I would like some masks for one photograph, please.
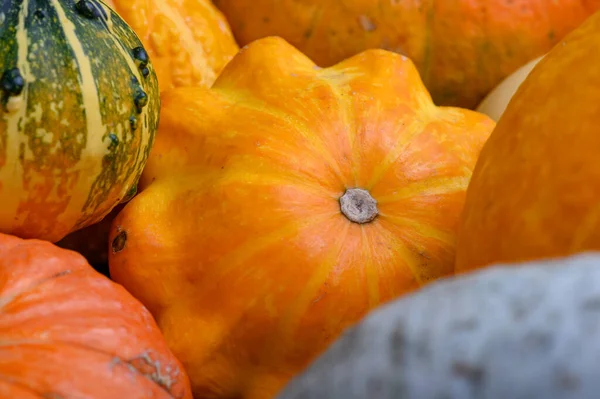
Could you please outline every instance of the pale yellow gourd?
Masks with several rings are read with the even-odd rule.
[[[518,69],[506,78],[487,95],[477,108],[477,111],[487,115],[496,121],[498,121],[516,91],[532,70],[543,57],[543,55],[530,61]]]

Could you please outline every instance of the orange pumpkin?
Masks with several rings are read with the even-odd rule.
[[[161,90],[179,86],[210,85],[224,66],[239,49],[233,37],[226,19],[210,0],[103,0],[110,6],[117,11],[139,36],[149,55],[157,74]]]
[[[600,167],[597,160],[597,150],[600,146],[598,119],[600,115],[600,71],[597,66],[600,61],[600,13],[592,17],[557,46],[537,64],[513,96],[481,154],[469,186],[457,252],[457,270],[466,271],[498,262],[509,262],[566,255],[587,250],[600,250],[600,223],[598,203],[600,196]]]
[[[61,249],[48,242],[30,239],[25,240],[0,233],[0,361],[0,398],[49,398],[140,399],[144,398],[169,399],[191,399],[189,381],[180,364],[169,350],[150,313],[121,287],[93,270],[82,257],[74,252]]]
[[[169,344],[188,371],[196,397],[269,399],[288,379],[303,368],[337,336],[373,308],[453,270],[455,233],[469,178],[479,152],[495,123],[486,116],[472,111],[434,106],[410,59],[390,52],[372,49],[327,69],[318,68],[304,55],[280,38],[270,37],[251,43],[228,64],[212,88],[181,88],[162,93],[161,131],[140,183],[141,191],[118,215],[111,230],[110,275],[144,303],[154,315]]]
[[[576,27],[587,17],[600,8],[600,0],[575,1],[571,0],[432,0],[428,1],[404,0],[377,1],[373,0],[214,0],[215,4],[224,12],[240,45],[244,45],[255,39],[269,35],[280,35],[301,50],[321,66],[328,66],[368,48],[382,48],[398,52],[411,58],[416,64],[426,85],[437,104],[474,108],[502,79],[530,60],[545,53],[568,32]]]

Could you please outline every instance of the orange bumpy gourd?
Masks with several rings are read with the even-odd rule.
[[[210,85],[224,66],[239,49],[233,37],[226,19],[210,0],[104,0],[109,6],[113,7],[134,30],[143,42],[156,70],[161,91],[173,87],[197,85]]]
[[[368,48],[382,48],[405,54],[414,61],[436,104],[474,108],[502,79],[530,60],[545,53],[567,33],[600,8],[600,0],[428,0],[331,0],[214,0],[215,4],[224,12],[240,45],[268,35],[277,35],[283,37],[313,59],[319,66],[328,66]]]
[[[600,14],[596,14],[568,36],[536,65],[512,98],[498,122],[498,126],[483,149],[468,190],[457,255],[457,270],[467,271],[499,262],[510,262],[566,255],[583,251],[600,249],[600,223],[598,203],[600,196],[600,167],[597,161],[597,150],[600,146],[600,136],[598,132],[598,117],[600,113],[600,71],[597,66],[600,59],[597,49],[600,44]]]
[[[270,399],[289,378],[303,368],[348,326],[362,318],[368,311],[431,280],[453,272],[455,232],[471,172],[479,152],[495,123],[491,119],[474,111],[435,107],[410,59],[384,50],[371,50],[323,70],[282,39],[273,37],[256,41],[243,50],[227,65],[212,88],[180,88],[164,92],[160,134],[140,183],[141,191],[119,214],[112,225],[109,261],[111,275],[151,310],[171,347],[188,370],[196,397]]]
[[[0,398],[22,399],[45,398],[143,399],[147,398],[166,399],[192,399],[189,381],[181,365],[172,354],[149,312],[122,287],[94,271],[80,254],[59,248],[48,242],[36,240],[25,240],[0,233],[0,355]]]

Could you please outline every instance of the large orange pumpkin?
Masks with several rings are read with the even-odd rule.
[[[409,56],[416,64],[426,85],[437,104],[462,106],[474,108],[491,89],[512,72],[530,60],[543,54],[588,16],[600,8],[600,0],[428,0],[389,0],[385,1],[367,0],[213,0],[229,20],[233,32],[241,45],[268,35],[279,35],[292,43],[321,66],[328,66],[368,48],[384,48]]]
[[[146,398],[167,399],[191,399],[189,380],[181,366],[168,348],[150,313],[122,287],[96,272],[86,263],[84,258],[74,252],[61,249],[48,242],[36,240],[25,240],[0,233],[0,362],[0,398],[22,399],[47,398],[142,399]]]
[[[210,0],[103,0],[118,12],[136,32],[144,44],[156,70],[161,91],[175,86],[210,85],[223,67],[239,49],[233,37],[226,19]]]
[[[409,58],[381,50],[367,51],[328,69],[317,68],[308,58],[278,37],[258,40],[241,51],[223,71],[212,88],[182,88],[162,93],[163,109],[159,138],[140,183],[142,190],[115,219],[110,237],[112,245],[109,261],[111,276],[151,309],[171,347],[189,372],[196,397],[243,398],[269,398],[346,328],[376,306],[453,271],[455,232],[471,172],[480,149],[494,125],[491,119],[474,111],[434,106]]]
[[[600,54],[597,50],[600,45],[600,14],[596,14],[569,36],[538,63],[521,85],[511,100],[482,152],[469,187],[461,229],[457,257],[457,269],[464,271],[499,262],[509,262],[566,255],[587,250],[600,250],[600,167],[597,150],[600,146],[598,127],[600,112]]]

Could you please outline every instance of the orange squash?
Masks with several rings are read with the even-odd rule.
[[[61,249],[48,242],[36,240],[25,240],[0,233],[0,355],[0,397],[20,399],[46,398],[143,399],[147,398],[166,399],[191,399],[189,380],[181,365],[168,348],[150,313],[122,287],[96,272],[86,263],[84,258],[74,252]]]
[[[210,0],[103,0],[120,14],[136,32],[144,44],[156,70],[161,90],[179,86],[210,85],[224,66],[239,49],[233,37],[226,19]]]
[[[427,87],[437,105],[452,105],[473,108],[504,78],[530,60],[545,53],[568,32],[576,27],[587,17],[600,8],[600,0],[575,1],[571,0],[429,0],[389,0],[385,1],[367,0],[214,0],[215,4],[224,12],[240,45],[244,45],[255,39],[270,35],[280,35],[301,50],[321,66],[328,66],[368,48],[383,48],[407,55],[415,62]]]
[[[188,370],[196,397],[269,399],[288,379],[303,368],[339,334],[373,308],[453,270],[455,231],[471,172],[479,152],[495,123],[488,117],[470,110],[435,107],[410,59],[381,49],[368,51],[323,70],[282,39],[271,36],[248,45],[227,65],[212,88],[180,88],[162,93],[161,130],[140,183],[141,192],[119,213],[111,228],[110,274],[151,310],[172,349]]]
[[[533,69],[512,98],[483,150],[474,172],[468,191],[457,252],[457,270],[466,271],[499,262],[509,262],[566,255],[588,250],[600,250],[600,223],[598,203],[600,196],[600,167],[597,160],[597,150],[600,146],[598,119],[600,115],[600,71],[597,66],[600,61],[600,13],[593,16],[542,59]]]

